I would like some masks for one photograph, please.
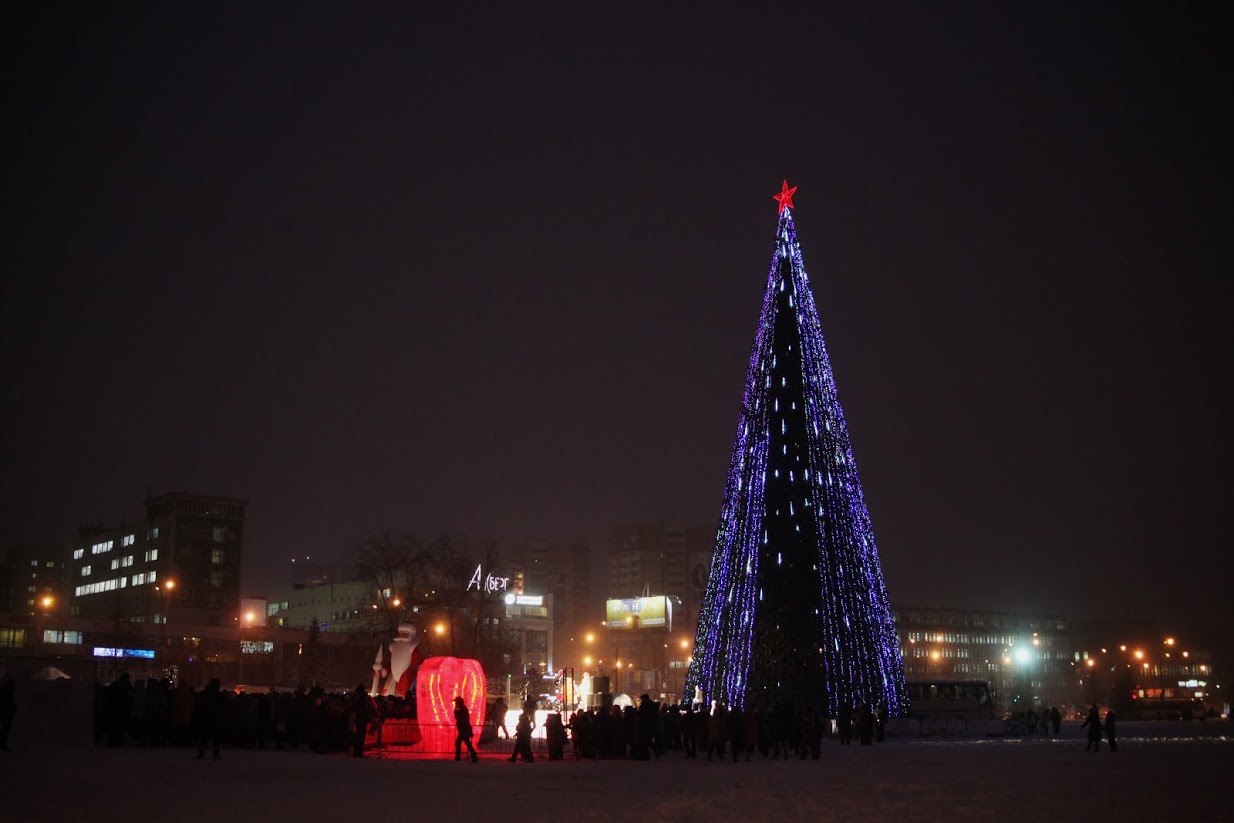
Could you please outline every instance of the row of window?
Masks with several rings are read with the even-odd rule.
[[[115,540],[108,540],[96,543],[91,546],[91,554],[96,555],[110,551],[114,546]],[[127,547],[135,545],[135,534],[131,533],[121,537],[121,547]],[[158,539],[160,530],[157,526],[147,530],[147,540]],[[85,554],[85,548],[76,548],[71,555],[73,559],[82,559]],[[55,563],[49,562],[47,566],[52,567]]]
[[[48,568],[55,568],[55,561],[50,561],[45,561],[45,566]],[[40,561],[38,560],[31,560],[31,566],[36,567],[39,565]]]
[[[125,555],[125,556],[112,559],[110,562],[110,570],[116,570],[120,568],[125,568],[133,566],[136,558],[132,555]],[[156,561],[158,558],[158,549],[152,549],[144,552],[143,561],[148,562]],[[89,577],[92,573],[92,565],[87,564],[82,566],[80,572],[81,577]]]
[[[77,597],[125,588],[129,585],[129,579],[126,575],[120,577],[77,586],[74,591]],[[132,586],[154,583],[158,574],[154,571],[138,573],[132,576]],[[88,567],[83,567],[83,576],[87,573]]]
[[[907,632],[904,638],[908,640],[918,642],[972,643],[979,645],[1009,646],[1014,644],[1015,638],[1011,636],[969,635],[965,633],[935,632]]]
[[[908,624],[958,625],[963,626],[1000,628],[1005,627],[1020,631],[1043,631],[1055,630],[1060,632],[1067,631],[1066,621],[1048,617],[1035,619],[1029,617],[1017,618],[1009,615],[1005,617],[993,615],[966,613],[946,614],[923,614],[911,612],[895,612],[896,623],[900,625]]]

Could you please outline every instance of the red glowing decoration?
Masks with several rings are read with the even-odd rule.
[[[782,189],[780,193],[772,197],[779,202],[779,213],[782,213],[785,208],[793,208],[792,196],[797,190],[797,186],[789,188],[785,179],[782,185]]]
[[[462,697],[468,710],[473,728],[484,724],[486,685],[483,669],[477,660],[451,657],[433,657],[424,661],[419,669],[416,680],[417,718],[420,724],[453,725],[454,721],[454,697]]]

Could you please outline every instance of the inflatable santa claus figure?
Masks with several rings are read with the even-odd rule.
[[[387,645],[380,646],[373,664],[374,675],[372,693],[376,695],[405,697],[415,680],[417,670],[424,659],[418,648],[417,630],[413,624],[405,622],[399,624],[396,637]]]

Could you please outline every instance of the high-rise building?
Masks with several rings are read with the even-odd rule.
[[[523,544],[504,547],[501,553],[503,567],[510,576],[511,591],[517,595],[544,596],[551,605],[552,628],[550,648],[546,650],[546,656],[565,665],[573,665],[579,634],[589,625],[596,625],[603,616],[596,604],[591,602],[590,564],[591,556],[589,547],[582,542],[556,543],[540,540],[532,540]]]
[[[124,622],[176,623],[182,625],[227,626],[239,620],[240,581],[246,501],[234,498],[174,491],[146,500],[146,520],[112,529],[84,527],[70,550],[68,582],[71,615]]]
[[[646,595],[666,595],[688,605],[695,597],[693,589],[702,588],[697,583],[698,563],[709,563],[714,530],[672,522],[636,523],[619,525],[610,530],[608,560],[609,570],[607,596],[611,598],[628,598]]]

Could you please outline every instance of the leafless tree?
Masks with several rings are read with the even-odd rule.
[[[503,591],[470,585],[478,567],[487,572],[499,567],[500,555],[496,544],[486,543],[477,552],[469,552],[463,539],[444,535],[426,543],[415,536],[383,533],[362,540],[351,552],[357,577],[372,583],[376,592],[372,631],[392,635],[401,621],[408,620],[419,628],[423,654],[476,658],[488,673],[506,672],[512,651],[512,640],[501,624]]]

